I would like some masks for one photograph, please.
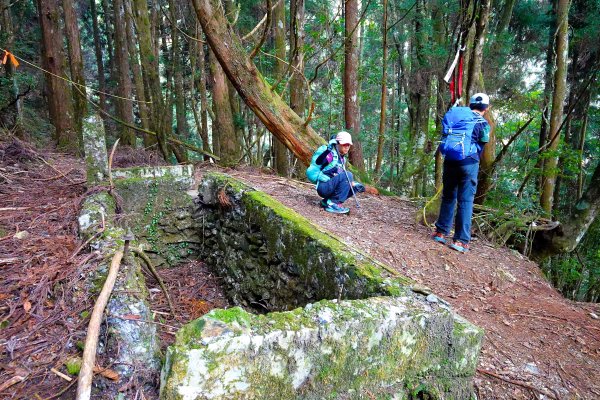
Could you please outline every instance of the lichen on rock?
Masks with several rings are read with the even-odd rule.
[[[169,348],[162,374],[161,399],[295,399],[352,398],[408,398],[416,390],[437,398],[468,398],[471,391],[470,379],[476,367],[471,354],[478,353],[483,331],[477,328],[453,329],[456,323],[465,324],[456,314],[441,306],[428,304],[415,296],[397,297],[374,297],[363,300],[324,300],[293,311],[254,315],[237,308],[224,312],[214,311],[182,328],[178,333],[175,345]],[[453,347],[458,343],[473,345]]]

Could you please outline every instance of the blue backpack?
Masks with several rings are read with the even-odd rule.
[[[477,144],[472,142],[472,133],[476,123],[484,119],[477,115],[468,107],[452,107],[444,116],[442,122],[442,135],[439,150],[444,157],[449,160],[463,160],[472,155],[478,151]]]

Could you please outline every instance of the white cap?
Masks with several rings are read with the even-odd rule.
[[[335,139],[340,144],[348,144],[352,145],[353,144],[351,134],[345,131],[341,131],[339,132],[338,132]]]
[[[477,93],[470,97],[470,105],[473,104],[489,105],[489,97],[487,94],[483,93]]]

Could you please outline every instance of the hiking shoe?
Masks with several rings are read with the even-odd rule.
[[[431,237],[433,240],[439,243],[444,244],[446,243],[446,239],[445,239],[443,234],[439,232],[435,231]]]
[[[344,208],[341,204],[333,203],[329,203],[325,209],[325,211],[338,214],[346,214],[350,212],[349,208]]]
[[[327,208],[328,205],[327,200],[323,199],[321,199],[319,203],[320,207],[325,208]]]
[[[469,244],[460,242],[461,241],[454,241],[453,243],[449,245],[450,248],[454,250],[458,251],[462,253],[465,253],[469,251]]]
[[[362,193],[365,192],[366,188],[365,187],[362,183],[356,182],[355,182],[353,186],[354,191],[358,193]]]

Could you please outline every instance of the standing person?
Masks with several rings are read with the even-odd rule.
[[[322,199],[319,204],[327,211],[332,213],[345,214],[349,212],[349,208],[343,207],[343,202],[349,198],[355,192],[364,192],[366,188],[362,184],[354,181],[352,173],[347,171],[345,167],[346,161],[346,157],[352,144],[352,140],[351,135],[347,132],[341,131],[325,145],[320,146],[314,153],[309,166],[306,172],[307,177],[311,182],[316,184],[317,192]]]
[[[469,107],[454,107],[444,116],[442,141],[440,145],[440,152],[445,155],[443,167],[443,184],[442,201],[438,218],[435,224],[436,230],[432,236],[433,240],[445,245],[446,241],[445,236],[450,234],[456,208],[455,228],[452,242],[449,247],[460,252],[465,253],[469,251],[469,243],[471,239],[471,223],[474,199],[477,186],[480,156],[485,145],[489,141],[490,125],[482,116],[489,110],[489,96],[484,93],[477,93],[471,97]]]

